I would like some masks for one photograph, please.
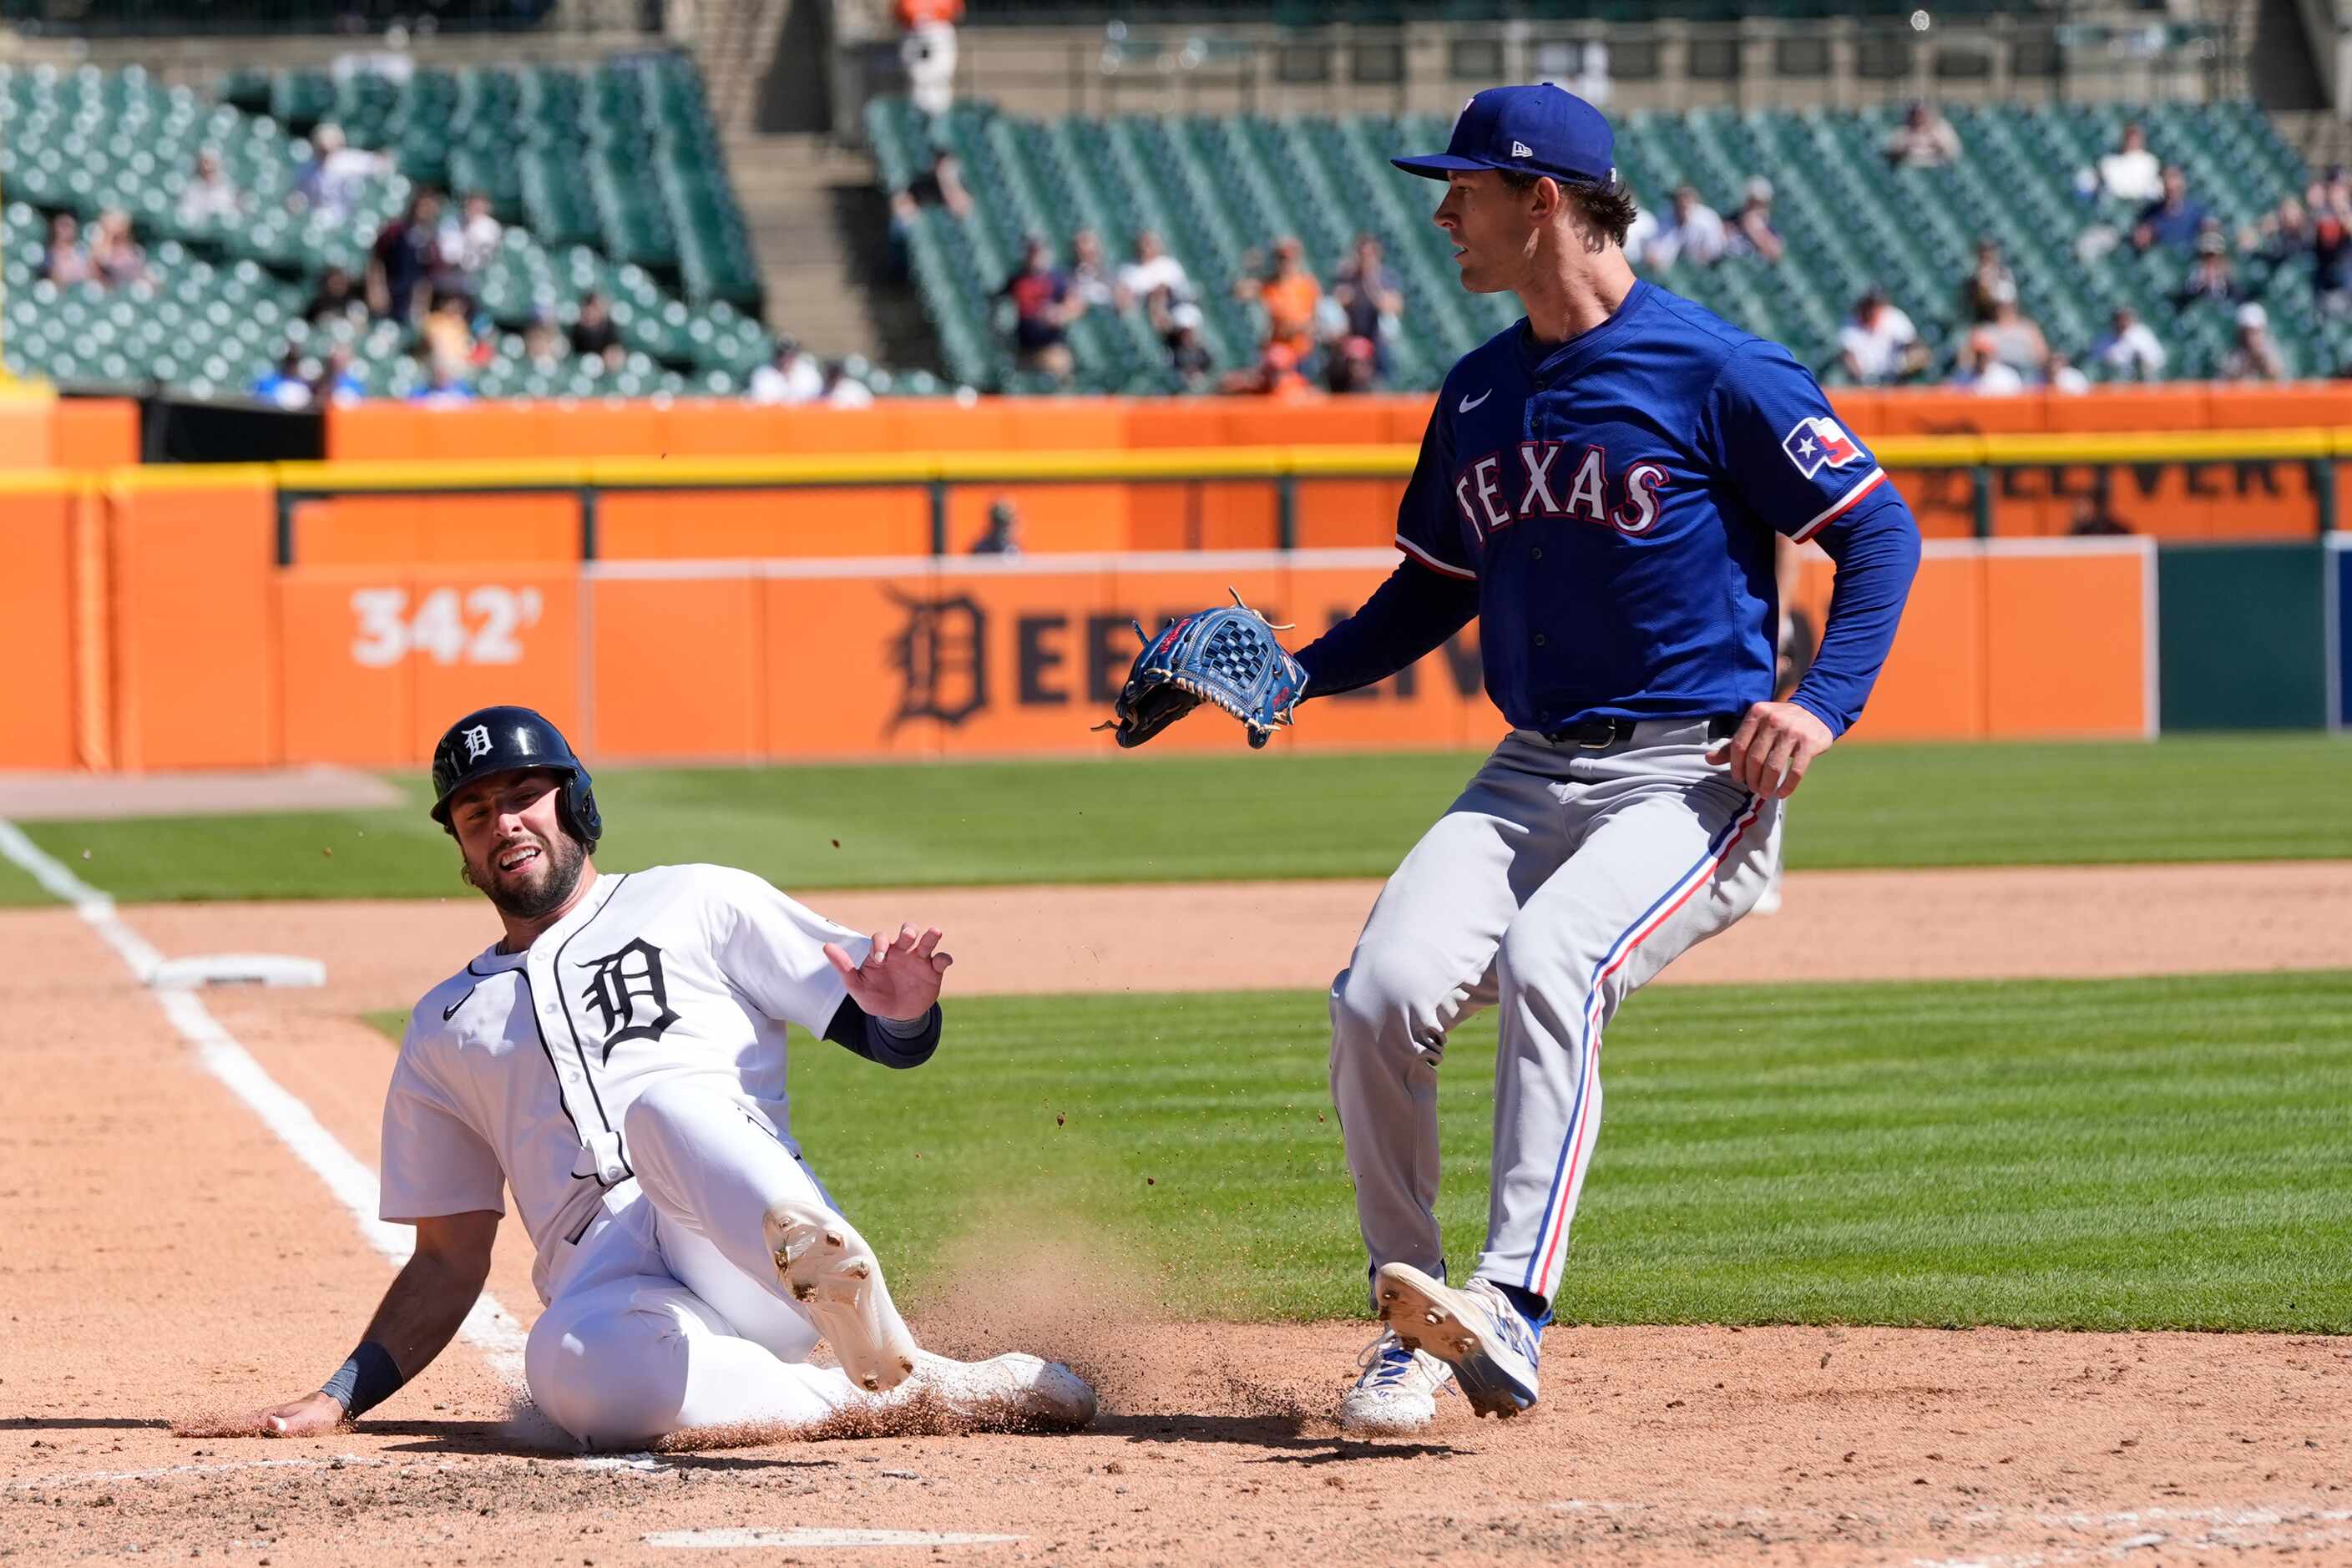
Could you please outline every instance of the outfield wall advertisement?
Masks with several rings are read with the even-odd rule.
[[[1110,738],[1097,731],[1139,643],[1135,627],[1224,600],[1229,589],[1296,629],[1294,646],[1354,608],[1397,563],[1392,551],[1051,557],[983,563],[947,560],[627,563],[404,573],[350,567],[294,567],[277,576],[283,763],[420,763],[450,715],[476,701],[517,700],[545,708],[604,761],[772,761],[1108,752]],[[2155,726],[2154,549],[2142,540],[1932,544],[1899,642],[1862,734],[1885,740],[2143,736]],[[1323,750],[1425,749],[1490,745],[1505,726],[1484,695],[1475,628],[1378,688],[1311,704],[1278,745]],[[1240,742],[1232,726],[1210,718],[1183,723],[1154,743],[1170,751],[1228,749]],[[1799,612],[1818,626],[1831,584],[1825,561],[1805,577]]]

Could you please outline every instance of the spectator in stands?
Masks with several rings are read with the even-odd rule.
[[[2085,195],[2141,206],[2160,199],[2162,193],[2161,167],[2154,154],[2148,150],[2144,128],[2136,121],[2125,124],[2116,150],[2100,157],[2094,168],[2084,171],[2077,184]]]
[[[961,182],[957,159],[944,149],[935,149],[929,163],[912,176],[908,184],[891,195],[889,238],[892,269],[898,279],[904,280],[910,273],[912,239],[922,207],[929,205],[942,206],[960,219],[970,216],[972,205],[968,191]]]
[[[541,306],[522,334],[522,363],[525,369],[534,374],[549,374],[561,368],[569,352],[568,341],[556,323],[551,310]]]
[[[43,278],[62,287],[90,280],[95,274],[88,251],[79,239],[79,225],[74,215],[61,212],[52,215],[49,223],[49,237],[43,258]]]
[[[412,195],[405,213],[383,226],[371,249],[366,283],[367,300],[375,316],[407,325],[415,322],[428,300],[433,276],[439,261],[439,221],[442,204],[436,192],[422,188]]]
[[[2165,349],[2149,327],[2138,319],[2137,311],[2129,306],[2119,306],[2114,310],[2109,330],[2092,346],[2091,356],[2115,375],[2122,378],[2149,380],[2160,379],[2168,357]]]
[[[1166,252],[1158,231],[1145,228],[1135,237],[1135,259],[1121,268],[1116,279],[1114,307],[1123,313],[1141,303],[1151,329],[1172,350],[1177,331],[1176,311],[1192,303],[1192,285],[1181,261]]]
[[[751,402],[763,405],[801,405],[815,402],[824,395],[824,378],[821,363],[802,349],[795,338],[785,336],[779,338],[772,362],[755,369],[750,377],[748,390]]]
[[[1664,269],[1681,258],[1701,266],[1711,265],[1722,257],[1727,243],[1727,231],[1721,216],[1700,201],[1697,191],[1687,184],[1678,186],[1673,194],[1672,209],[1651,239],[1644,260],[1649,267]]]
[[[1628,197],[1635,202],[1635,214],[1628,227],[1621,248],[1630,262],[1638,268],[1646,268],[1648,253],[1659,231],[1660,226],[1656,214],[1636,198],[1628,186]]]
[[[1727,247],[1727,254],[1753,256],[1767,263],[1779,263],[1785,251],[1785,244],[1771,221],[1771,205],[1775,193],[1771,182],[1761,175],[1748,179],[1744,189],[1742,204],[1732,221]]]
[[[902,31],[899,56],[908,79],[909,98],[924,114],[934,117],[944,114],[953,101],[953,82],[958,53],[955,24],[963,18],[964,0],[897,0],[892,11]]]
[[[1226,394],[1266,395],[1294,400],[1311,395],[1314,390],[1298,370],[1298,356],[1282,341],[1269,341],[1264,347],[1259,360],[1254,366],[1228,373],[1219,386]]]
[[[303,320],[313,324],[335,321],[364,321],[369,314],[366,299],[346,270],[340,267],[330,267],[322,273],[320,282],[304,309]]]
[[[1391,371],[1388,343],[1398,329],[1405,301],[1400,279],[1384,262],[1382,246],[1376,236],[1367,231],[1357,234],[1351,258],[1340,269],[1332,294],[1345,315],[1343,340],[1363,342],[1372,350],[1370,368],[1376,378],[1385,379]],[[1351,387],[1343,390],[1369,390]]]
[[[1022,553],[1020,538],[1021,525],[1017,510],[1010,496],[1000,495],[992,500],[989,510],[986,530],[971,548],[970,554],[1016,557]]]
[[[217,152],[208,146],[196,154],[192,175],[182,189],[176,205],[177,223],[184,229],[203,228],[213,224],[232,222],[241,216],[246,203],[242,193],[226,175]]]
[[[303,356],[299,348],[289,345],[278,363],[256,380],[250,390],[254,398],[280,410],[298,411],[308,407],[313,399],[312,388],[303,371]]]
[[[2208,217],[2206,208],[2189,198],[2186,173],[2177,164],[2167,164],[2162,171],[2160,197],[2140,211],[2130,238],[2136,249],[2144,252],[2158,245],[2187,249],[2193,247]]]
[[[824,400],[828,405],[838,408],[869,408],[875,400],[872,391],[861,381],[850,375],[846,361],[835,361],[827,364],[824,373]]]
[[[1084,304],[1073,297],[1068,277],[1052,265],[1051,252],[1043,237],[1032,236],[1026,245],[1023,265],[997,289],[995,298],[1011,300],[1014,311],[1013,336],[1016,364],[1024,371],[1039,372],[1066,384],[1074,373],[1074,360],[1066,341],[1067,328],[1083,313]]]
[[[1955,388],[1984,395],[2013,395],[2025,391],[2026,381],[2017,369],[2000,359],[1991,327],[1975,327],[1963,341],[1957,360],[1951,384]]]
[[[2352,302],[2352,220],[2331,210],[2315,215],[2312,227],[2313,285],[2319,303],[2330,311],[2340,311]]]
[[[123,288],[150,279],[145,250],[135,241],[130,215],[120,208],[104,210],[89,236],[88,255],[95,277],[110,288]]]
[[[2041,371],[2041,379],[2050,391],[2067,395],[2076,395],[2088,393],[2091,385],[2089,379],[2064,352],[2053,350],[2044,362]]]
[[[1987,335],[1996,359],[2023,375],[2037,372],[2049,358],[2049,347],[2040,325],[2025,314],[2013,298],[1998,305],[1993,320],[1977,329]]]
[[[2288,378],[2283,353],[2268,331],[2267,312],[2262,304],[2249,301],[2239,306],[2235,318],[2235,340],[2216,368],[2219,379],[2225,381],[2280,381]]]
[[[1257,277],[1258,267],[1245,265],[1244,275],[1235,284],[1235,297],[1257,302],[1265,311],[1265,342],[1288,349],[1293,369],[1313,351],[1315,323],[1323,291],[1318,282],[1304,267],[1302,244],[1294,237],[1284,237],[1274,243],[1272,266]]]
[[[610,312],[609,304],[600,291],[591,290],[583,297],[568,335],[574,354],[596,361],[606,370],[618,370],[625,357],[625,349]]]
[[[2218,230],[2210,231],[2199,237],[2196,259],[2174,298],[2175,309],[2184,310],[2202,303],[2234,303],[2243,298],[2227,241]]]
[[[441,226],[438,247],[442,268],[455,272],[469,292],[478,292],[479,279],[496,256],[502,241],[503,226],[493,214],[488,195],[475,190],[465,197],[462,212],[451,215]]]
[[[1080,228],[1072,236],[1073,263],[1068,275],[1072,292],[1084,307],[1108,309],[1115,307],[1116,290],[1111,274],[1106,264],[1099,237],[1092,228]]]
[[[1846,374],[1860,385],[1885,384],[1912,376],[1927,367],[1928,353],[1908,315],[1890,303],[1883,289],[1874,286],[1862,296],[1840,334],[1841,363]]]
[[[2253,224],[2242,226],[2237,237],[2237,248],[2264,266],[2266,275],[2315,247],[2315,237],[2312,216],[2300,198],[2291,195]]]
[[[349,147],[339,125],[323,121],[311,132],[311,157],[297,177],[290,200],[298,209],[317,213],[331,223],[342,223],[353,214],[367,180],[390,174],[394,165],[384,154]]]
[[[2002,302],[2014,302],[2018,295],[2014,278],[2002,258],[2000,243],[1989,235],[1976,241],[1974,267],[1958,289],[1959,316],[1964,323],[1990,323]]]
[[[461,377],[477,363],[477,343],[469,318],[470,300],[461,292],[436,292],[420,330],[426,352],[434,366],[453,368]]]
[[[1924,102],[1914,102],[1906,111],[1904,122],[1890,133],[1883,148],[1888,163],[1894,168],[1928,168],[1948,165],[1957,160],[1962,148],[1957,132],[1938,111]]]
[[[1200,313],[1196,306],[1180,307],[1178,314],[1183,318],[1177,322],[1170,347],[1171,367],[1184,390],[1198,393],[1209,390],[1213,368],[1213,357],[1200,336]]]
[[[312,404],[346,404],[360,401],[366,396],[365,384],[354,366],[352,352],[346,346],[337,345],[329,353],[316,376],[311,379],[310,386]]]
[[[1360,335],[1350,335],[1339,342],[1327,357],[1326,387],[1334,395],[1358,395],[1375,391],[1381,379],[1375,342]]]
[[[2315,217],[2331,213],[2352,222],[2352,176],[2342,164],[2331,166],[2307,187],[2305,203]]]
[[[428,367],[425,381],[411,395],[410,401],[428,406],[443,407],[462,405],[474,400],[474,395],[458,367],[433,364]]]
[[[1164,310],[1191,298],[1191,279],[1181,261],[1166,251],[1161,237],[1156,229],[1143,228],[1136,233],[1134,258],[1120,268],[1115,281],[1115,307],[1123,311],[1139,305]]]

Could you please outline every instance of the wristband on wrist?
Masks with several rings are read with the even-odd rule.
[[[320,1391],[336,1399],[344,1407],[347,1417],[355,1419],[390,1396],[406,1382],[392,1354],[374,1341],[362,1341]]]

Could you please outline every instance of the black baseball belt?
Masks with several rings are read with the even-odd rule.
[[[1581,749],[1602,750],[1632,742],[1639,724],[1698,722],[1697,719],[1664,719],[1640,720],[1620,717],[1589,719],[1540,733],[1545,741],[1555,745],[1574,745]],[[1738,730],[1741,715],[1719,714],[1705,718],[1709,741],[1727,739]]]

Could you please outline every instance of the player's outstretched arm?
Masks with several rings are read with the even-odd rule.
[[[487,1281],[499,1213],[474,1212],[417,1220],[417,1249],[396,1276],[368,1326],[359,1348],[319,1393],[259,1412],[256,1424],[265,1436],[300,1436],[325,1434],[362,1414],[422,1372],[453,1338]]]

